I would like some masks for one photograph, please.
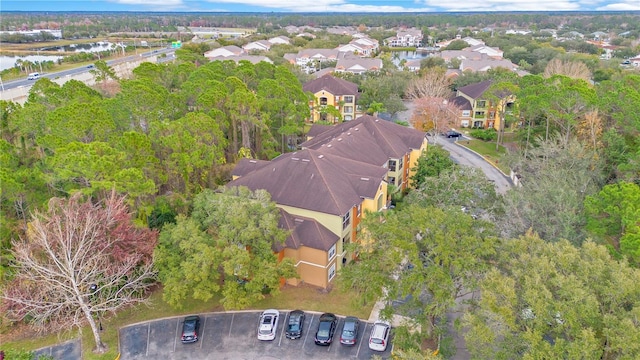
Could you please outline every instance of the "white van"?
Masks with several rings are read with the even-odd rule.
[[[31,80],[36,80],[40,78],[40,74],[36,72],[34,73],[32,73],[28,74],[28,78],[26,79]]]

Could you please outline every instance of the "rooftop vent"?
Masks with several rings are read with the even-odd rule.
[[[250,163],[257,163],[257,161],[255,160],[249,160]]]
[[[366,177],[361,177],[360,180],[367,181],[371,180],[370,179]]]
[[[317,157],[320,159],[324,158],[324,155],[322,154]]]
[[[300,160],[303,162],[310,162],[310,159],[304,159]]]

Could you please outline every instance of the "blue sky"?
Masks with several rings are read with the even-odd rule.
[[[1,0],[0,11],[148,11],[165,12],[169,11],[184,12],[383,12],[387,13],[396,12],[477,12],[500,11],[640,11],[640,0],[477,0],[455,1],[431,0],[411,0],[407,1],[397,0],[71,0],[67,1],[49,0]]]

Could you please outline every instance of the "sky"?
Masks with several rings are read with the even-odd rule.
[[[52,0],[0,0],[0,11],[89,11],[94,12],[113,11],[162,12],[317,12],[321,13],[332,12],[378,12],[382,13],[405,12],[485,12],[508,11],[640,11],[640,0],[477,0],[455,1],[431,0],[70,0],[66,1]]]

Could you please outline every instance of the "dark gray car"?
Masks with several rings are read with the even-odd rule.
[[[355,317],[350,316],[346,317],[340,339],[340,343],[346,345],[355,345],[358,337],[359,319]]]
[[[200,320],[199,316],[189,316],[184,319],[183,328],[181,338],[182,343],[192,343],[198,341],[198,335]]]
[[[296,339],[300,338],[302,334],[305,317],[305,313],[300,310],[295,310],[290,312],[287,323],[286,328],[285,336],[290,339]]]

